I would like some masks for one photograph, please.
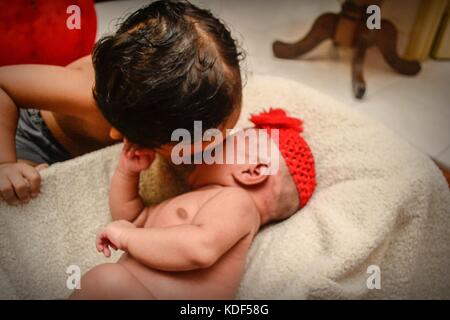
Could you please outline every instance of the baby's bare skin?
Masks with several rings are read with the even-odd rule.
[[[224,235],[227,239],[221,239],[226,245],[233,243],[231,249],[226,252],[210,267],[208,262],[197,269],[180,272],[170,272],[149,268],[136,260],[126,253],[121,257],[119,264],[133,274],[156,299],[233,299],[237,290],[245,265],[246,254],[253,238],[259,228],[260,218],[252,203],[248,204],[250,210],[246,212],[230,212],[233,207],[222,203],[222,210],[215,210],[211,212],[205,212],[211,205],[205,204],[209,201],[216,203],[229,197],[234,192],[243,192],[235,190],[225,190],[219,186],[213,186],[194,191],[166,201],[155,207],[150,209],[143,219],[145,219],[144,228],[155,228],[175,226],[183,224],[196,226],[202,221],[206,221],[210,218],[201,216],[207,214],[212,219],[217,219],[222,225],[246,223],[240,226],[241,230],[240,235],[229,232]],[[245,219],[238,219],[243,215],[247,215]],[[203,250],[200,247],[193,250]],[[185,241],[189,239],[181,239]]]
[[[123,268],[119,279],[113,275],[116,271],[108,272],[111,266],[101,265],[90,271],[83,279],[80,292],[75,292],[73,298],[91,299],[104,298],[106,294],[110,295],[112,291],[117,292],[110,298],[175,299],[232,299],[237,291],[245,265],[247,251],[259,227],[260,219],[256,209],[250,198],[246,199],[247,204],[238,206],[229,203],[231,199],[249,197],[244,194],[237,194],[245,191],[233,188],[224,188],[220,186],[211,186],[167,200],[156,206],[144,209],[135,222],[148,232],[149,237],[134,245],[134,252],[137,257],[137,251],[148,251],[139,253],[152,256],[143,257],[141,262],[127,253],[123,254],[118,263]],[[211,249],[215,251],[210,257],[205,251],[209,249],[194,239],[184,238],[192,232],[203,232],[199,228],[207,228],[209,233],[218,233]],[[177,237],[170,233],[163,236],[167,227],[174,227],[173,232],[179,233]],[[146,289],[141,296],[134,296],[141,287]],[[162,241],[171,241],[165,249],[160,247]],[[225,228],[232,225],[240,225],[236,230]],[[182,225],[193,228],[191,230],[178,228]],[[88,296],[84,295],[85,289],[89,289]],[[111,280],[116,284],[111,289]],[[185,251],[177,254],[176,249]],[[220,202],[221,210],[216,208]],[[126,273],[134,277],[134,281]],[[151,232],[156,232],[152,238]],[[216,209],[212,210],[213,205]],[[149,250],[144,249],[148,246]]]
[[[198,165],[188,179],[193,191],[165,201],[155,206],[146,207],[139,195],[139,173],[153,162],[154,154],[151,150],[137,150],[126,142],[116,171],[113,177],[110,192],[110,208],[113,221],[98,234],[96,243],[98,251],[109,257],[111,248],[125,251],[117,264],[101,264],[84,275],[81,282],[81,290],[76,290],[70,298],[75,299],[230,299],[234,298],[244,271],[248,250],[261,225],[277,219],[274,201],[280,201],[281,190],[287,186],[296,190],[292,180],[285,179],[287,170],[283,161],[280,173],[270,176],[262,174],[262,164],[228,164]],[[294,206],[298,206],[297,194],[294,195]],[[293,201],[285,197],[285,201]]]

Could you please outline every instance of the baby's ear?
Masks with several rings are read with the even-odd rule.
[[[263,183],[267,179],[269,175],[267,173],[268,169],[268,165],[263,163],[256,164],[252,164],[243,166],[232,172],[233,178],[240,184],[247,186],[252,186],[257,185]]]

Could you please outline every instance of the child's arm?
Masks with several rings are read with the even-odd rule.
[[[259,217],[252,199],[245,191],[235,188],[226,188],[206,203],[200,210],[191,225],[180,225],[162,228],[136,228],[131,224],[124,221],[114,222],[101,231],[97,238],[97,249],[107,255],[111,255],[108,246],[126,251],[135,259],[152,268],[167,271],[182,271],[208,267],[212,265],[240,240],[247,236],[253,236],[259,227]]]
[[[40,187],[40,175],[34,167],[24,163],[17,163],[15,145],[15,135],[19,113],[18,108],[32,108],[48,110],[80,117],[87,117],[98,111],[92,93],[92,88],[94,81],[93,69],[88,67],[74,69],[55,66],[39,65],[0,66],[0,197],[10,204],[29,201],[30,194],[37,194]]]
[[[57,113],[70,115],[81,118],[89,118],[93,110],[98,112],[92,92],[95,74],[92,66],[90,67],[84,62],[83,64],[75,62],[67,67],[47,65],[17,65],[0,67],[0,88],[13,102],[17,107],[32,108],[52,111]],[[80,62],[86,60],[83,57]]]
[[[153,161],[155,156],[153,151],[146,149],[137,149],[125,139],[124,145],[117,168],[112,178],[109,198],[109,202],[111,214],[113,220],[126,220],[131,222],[135,221],[145,208],[145,206],[139,194],[139,176],[141,171],[149,167]]]

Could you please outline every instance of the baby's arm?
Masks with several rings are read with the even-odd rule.
[[[259,217],[252,199],[244,190],[236,188],[225,188],[201,207],[191,224],[182,225],[160,228],[135,228],[130,224],[125,224],[118,220],[116,230],[112,225],[110,230],[105,229],[99,236],[97,242],[97,249],[102,252],[109,243],[114,247],[128,252],[132,257],[151,268],[167,271],[182,271],[208,267],[212,265],[240,240],[247,236],[253,236],[259,227]]]
[[[131,144],[126,139],[124,145],[117,168],[112,178],[109,199],[110,210],[113,220],[126,220],[132,222],[136,220],[145,208],[145,206],[139,194],[139,178],[140,172],[150,166],[154,159],[154,155],[153,151],[141,149],[137,149]]]

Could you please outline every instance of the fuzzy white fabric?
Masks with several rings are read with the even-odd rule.
[[[287,109],[291,114],[304,120],[304,134],[315,156],[318,186],[308,205],[286,221],[263,228],[257,236],[251,248],[245,273],[237,298],[310,298],[450,298],[450,193],[443,177],[430,159],[407,144],[381,125],[321,94],[301,84],[279,78],[258,76],[249,80],[244,91],[244,106],[240,126],[248,126],[248,114],[273,106]],[[0,298],[66,298],[70,293],[66,286],[68,265],[79,265],[83,272],[106,259],[96,252],[94,242],[96,232],[110,220],[108,209],[108,191],[109,183],[121,146],[117,145],[56,165],[43,172],[44,182],[41,195],[26,206],[16,207],[0,206]],[[149,171],[143,174],[142,193],[147,201],[158,201],[181,192],[183,188],[172,167],[159,160]],[[366,284],[369,275],[366,271],[371,264],[379,266],[381,273],[381,289],[369,290]]]

